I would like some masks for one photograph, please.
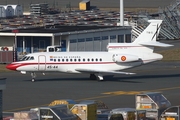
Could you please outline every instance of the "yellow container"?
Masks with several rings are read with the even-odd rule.
[[[86,0],[88,1],[83,1],[79,3],[79,9],[82,10],[90,10],[90,1]]]
[[[53,106],[57,105],[64,104],[68,105],[68,108],[71,109],[74,105],[75,104],[77,103],[73,100],[69,99],[63,99],[61,100],[55,100],[50,103],[49,106]]]

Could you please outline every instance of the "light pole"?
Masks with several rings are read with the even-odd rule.
[[[124,26],[124,4],[123,0],[120,0],[120,25],[123,26]]]
[[[17,50],[16,52],[17,44],[17,38],[16,33],[20,32],[16,29],[11,32],[15,33],[14,45],[14,49],[13,50],[14,52],[13,55],[14,53],[13,57],[14,55],[13,60],[15,63],[16,59],[16,54]]]

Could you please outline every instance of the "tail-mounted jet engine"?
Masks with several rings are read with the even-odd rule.
[[[112,58],[114,62],[129,62],[138,61],[139,59],[139,57],[134,55],[122,54],[114,54]]]

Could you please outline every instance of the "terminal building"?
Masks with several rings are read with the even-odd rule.
[[[47,46],[52,46],[57,45],[61,46],[61,50],[62,52],[69,51],[106,51],[107,46],[109,42],[114,43],[122,43],[126,42],[127,43],[131,42],[131,27],[129,26],[96,26],[49,26],[49,27],[21,29],[17,30],[9,30],[1,31],[0,34],[0,63],[9,63],[13,61],[13,60],[17,60],[24,55],[29,53],[40,52],[46,51]]]

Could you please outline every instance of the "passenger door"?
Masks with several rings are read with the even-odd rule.
[[[46,69],[46,56],[42,55],[39,55],[38,58],[38,70],[41,71],[45,71]]]

